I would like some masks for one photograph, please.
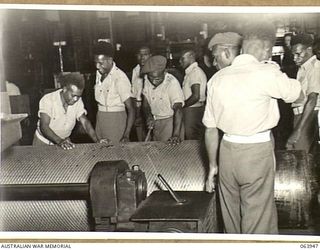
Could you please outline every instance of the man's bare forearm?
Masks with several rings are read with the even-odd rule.
[[[172,136],[175,137],[180,137],[180,133],[182,124],[183,113],[182,112],[182,105],[177,106],[179,107],[174,108],[173,123],[173,132]]]
[[[210,164],[210,166],[215,165],[217,165],[217,154],[219,142],[219,138],[218,129],[216,128],[206,128],[205,135],[205,143],[208,156]]]

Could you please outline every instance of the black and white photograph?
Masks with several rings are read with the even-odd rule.
[[[247,236],[286,237],[291,241],[303,236],[319,243],[320,229],[320,41],[320,8],[238,8],[159,6],[122,6],[12,5],[0,5],[0,21],[1,143],[0,191],[0,233],[21,232],[81,233],[86,232],[130,235],[168,235],[218,238],[232,235],[240,239],[242,234]]]

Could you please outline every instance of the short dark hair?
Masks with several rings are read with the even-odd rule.
[[[314,41],[311,35],[310,34],[302,33],[301,34],[297,34],[297,35],[292,37],[291,42],[291,46],[298,45],[296,44],[301,44],[307,47],[311,47],[312,46]]]
[[[74,73],[69,73],[61,75],[58,77],[58,81],[59,81],[62,87],[69,86],[73,85],[77,87],[78,89],[83,90],[85,86],[85,81],[83,75],[77,72],[72,72]]]
[[[93,50],[93,54],[96,55],[104,55],[108,57],[114,57],[114,49],[111,43],[100,41],[94,46]]]
[[[146,45],[142,45],[138,47],[137,52],[138,53],[141,51],[139,50],[148,49],[151,55],[151,50],[150,46]]]
[[[255,39],[265,41],[269,41],[273,44],[275,43],[276,39],[276,29],[274,25],[269,21],[256,21],[258,22],[253,22],[247,25],[243,33],[243,40],[253,40]]]
[[[195,58],[196,60],[196,52],[192,49],[187,49],[183,50],[181,54],[182,56],[187,53],[191,56]]]

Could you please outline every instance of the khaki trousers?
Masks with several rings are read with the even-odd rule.
[[[313,111],[312,115],[310,117],[306,122],[306,126],[302,128],[301,132],[301,136],[299,140],[294,144],[294,149],[299,150],[306,150],[306,153],[310,151],[312,145],[317,141],[318,137],[318,116],[318,111]],[[298,122],[301,118],[302,114],[298,114],[300,115],[294,115],[294,128]]]
[[[229,233],[264,234],[278,234],[277,221],[277,214],[274,197],[275,160],[272,142],[256,143],[245,144],[228,142],[223,139],[220,146],[219,183],[219,196],[225,231]]]
[[[108,112],[98,111],[97,113],[96,124],[96,133],[99,140],[102,139],[109,139],[113,142],[116,143],[120,141],[124,133],[125,127],[126,129],[126,124],[127,116],[126,111],[116,112]]]
[[[173,130],[173,117],[169,117],[169,118],[157,120],[155,120],[154,128],[153,133],[153,141],[167,141],[171,136],[172,138]],[[183,141],[184,135],[184,130],[182,129],[181,128],[180,137]]]
[[[188,140],[199,140],[203,139],[205,128],[203,124],[202,125],[202,120],[204,113],[204,106],[200,107],[188,107],[183,109],[183,115],[185,134],[185,139]]]

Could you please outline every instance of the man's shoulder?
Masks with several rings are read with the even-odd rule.
[[[55,90],[51,92],[44,94],[42,98],[40,99],[43,100],[52,100],[56,99],[61,91],[61,89],[56,89],[58,90]]]
[[[117,67],[115,67],[114,72],[114,73],[117,77],[118,78],[122,79],[123,81],[124,79],[129,81],[129,79],[124,71]]]
[[[315,58],[313,58],[315,59],[311,61],[311,65],[313,70],[319,70],[320,68],[320,61]]]
[[[193,70],[189,73],[193,74],[200,75],[205,75],[205,74],[202,68],[197,65],[197,66],[193,68]]]
[[[169,73],[166,73],[165,78],[165,80],[166,84],[171,85],[179,84],[178,85],[180,86],[179,82],[175,76]]]
[[[132,70],[132,72],[140,72],[140,66],[138,63]]]

